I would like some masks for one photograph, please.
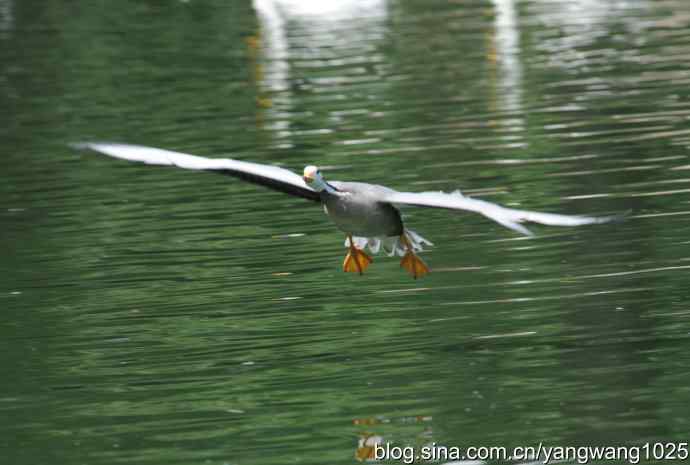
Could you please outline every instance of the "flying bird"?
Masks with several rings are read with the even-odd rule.
[[[451,193],[437,192],[400,192],[384,186],[359,182],[327,181],[317,166],[311,165],[305,167],[302,176],[281,167],[229,159],[211,159],[162,149],[119,143],[85,142],[73,145],[78,149],[87,149],[116,158],[153,165],[173,166],[187,169],[214,172],[231,176],[255,184],[321,204],[325,212],[335,224],[346,235],[345,246],[349,249],[342,266],[344,271],[363,274],[372,261],[372,257],[363,250],[367,247],[371,253],[376,254],[382,249],[390,256],[402,256],[400,265],[416,279],[428,273],[430,269],[417,253],[434,244],[404,225],[398,206],[428,207],[476,212],[508,228],[528,236],[533,234],[521,223],[530,222],[556,226],[576,226],[609,222],[613,217],[574,216],[513,209],[463,195],[459,190]]]

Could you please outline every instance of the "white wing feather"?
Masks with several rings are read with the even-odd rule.
[[[163,149],[118,143],[94,142],[85,142],[72,145],[78,149],[87,149],[116,158],[153,165],[174,166],[181,168],[193,170],[215,171],[236,177],[280,191],[312,200],[319,200],[319,195],[303,181],[302,177],[286,169],[280,167],[229,159],[211,159]]]
[[[493,203],[465,196],[459,192],[450,193],[434,192],[411,193],[407,192],[396,192],[384,197],[383,201],[400,205],[409,205],[469,211],[479,213],[495,221],[504,226],[531,237],[531,232],[519,223],[530,222],[558,226],[576,226],[609,222],[614,217],[600,217],[576,216],[537,212],[507,208]]]

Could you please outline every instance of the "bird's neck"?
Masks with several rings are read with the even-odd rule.
[[[332,194],[339,191],[337,189],[326,181],[321,178],[318,178],[315,183],[315,187],[317,191],[322,192],[326,192],[330,194]]]

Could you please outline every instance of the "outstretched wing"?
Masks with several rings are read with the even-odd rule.
[[[558,226],[575,226],[604,223],[611,221],[614,217],[602,217],[574,216],[521,210],[508,208],[482,200],[467,197],[458,192],[451,193],[435,192],[410,193],[406,192],[395,192],[386,196],[382,200],[389,203],[401,205],[408,205],[470,211],[479,213],[491,219],[508,228],[529,236],[534,235],[520,223],[529,222]]]
[[[174,166],[194,170],[210,171],[231,176],[281,192],[314,201],[320,201],[319,194],[307,185],[300,176],[288,170],[275,166],[260,164],[229,159],[212,159],[156,148],[116,143],[86,142],[73,144],[73,148],[90,150],[117,158],[154,165]]]

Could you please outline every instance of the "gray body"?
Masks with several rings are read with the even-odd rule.
[[[391,204],[380,200],[386,195],[394,191],[383,186],[354,182],[332,182],[329,184],[338,191],[330,193],[324,190],[320,193],[323,206],[325,211],[340,230],[350,235],[368,237],[383,237],[398,236],[403,233],[403,224],[399,211]]]

